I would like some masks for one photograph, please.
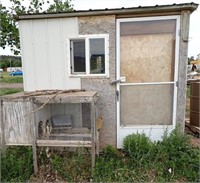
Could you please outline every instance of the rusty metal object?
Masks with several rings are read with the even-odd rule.
[[[200,82],[193,82],[191,83],[190,96],[190,124],[195,126],[200,127]]]

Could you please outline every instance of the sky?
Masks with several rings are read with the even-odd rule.
[[[199,4],[200,4],[200,1],[200,0],[72,0],[71,3],[75,6],[73,6],[75,10],[87,10],[92,9],[119,8],[123,7],[128,8],[128,7],[147,6],[164,5],[172,4],[177,3],[175,4],[184,3],[189,3],[193,2]],[[190,21],[189,45],[188,50],[188,57],[194,56],[195,59],[200,52],[200,5],[196,11],[191,14]],[[0,55],[13,55],[13,53],[11,53],[8,47],[5,51],[1,47],[0,50]],[[9,6],[8,0],[0,0],[4,6]],[[30,1],[28,0],[24,0],[26,4],[26,1]]]

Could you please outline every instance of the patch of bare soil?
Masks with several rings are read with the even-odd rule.
[[[191,143],[193,147],[196,147],[200,148],[200,134],[198,134],[198,133],[193,131],[186,126],[185,129],[185,133],[191,135]]]
[[[195,147],[196,147],[200,148],[200,138],[194,137],[192,137],[191,140],[191,144]]]
[[[45,182],[60,182],[64,183],[64,180],[60,177],[58,176],[57,172],[52,171],[52,170],[50,165],[41,165],[39,168],[38,174],[36,175],[32,175],[29,181],[30,182],[42,182],[40,183]]]
[[[0,83],[0,89],[5,88],[23,88],[23,83]]]

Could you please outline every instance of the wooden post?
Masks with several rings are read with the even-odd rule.
[[[5,137],[4,128],[4,124],[3,109],[3,101],[2,98],[0,102],[1,102],[0,106],[1,104],[0,108],[1,107],[0,111],[1,111],[0,115],[1,113],[1,119],[0,123],[1,129],[1,133],[0,136],[1,134],[0,138],[1,140],[0,144],[1,142],[0,146],[1,144],[0,150],[1,148],[1,153],[4,154],[5,154],[6,148]]]
[[[95,161],[95,144],[96,146],[95,141],[96,141],[95,138],[96,140],[95,136],[96,132],[95,131],[96,127],[95,129],[96,125],[95,116],[94,104],[94,100],[91,104],[91,128],[92,132],[91,130],[92,136],[92,147],[91,152],[92,156],[92,176],[94,172],[93,171],[94,171]]]
[[[32,113],[32,118],[31,122],[32,120],[32,126],[31,124],[32,128],[31,130],[32,134],[32,142],[33,158],[34,172],[35,176],[38,172],[38,166],[37,157],[37,153],[36,138],[36,128],[35,115],[34,117],[35,113]],[[34,102],[32,99],[32,110],[34,110]]]
[[[96,139],[96,155],[100,156],[99,155],[99,130],[97,126],[98,111],[97,105],[96,101],[95,104],[95,125]]]

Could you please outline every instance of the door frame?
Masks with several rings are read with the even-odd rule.
[[[167,129],[168,134],[169,133],[175,128],[176,124],[177,99],[178,79],[178,70],[179,58],[180,30],[180,16],[178,15],[174,15],[170,16],[163,16],[157,17],[159,16],[146,17],[132,18],[128,18],[116,19],[116,80],[120,81],[120,23],[123,22],[144,21],[158,20],[162,20],[175,19],[176,21],[176,32],[175,34],[176,38],[175,47],[175,53],[174,62],[175,60],[174,69],[174,81],[170,82],[142,83],[135,83],[132,85],[137,85],[158,84],[173,84],[174,86],[173,106],[172,125],[141,125],[121,126],[120,123],[120,86],[122,85],[126,85],[126,83],[122,84],[123,83],[118,82],[116,87],[118,92],[117,109],[117,148],[122,148],[123,142],[124,137],[125,137],[130,134],[135,133],[144,133],[148,136],[149,136],[151,140],[160,140]]]

